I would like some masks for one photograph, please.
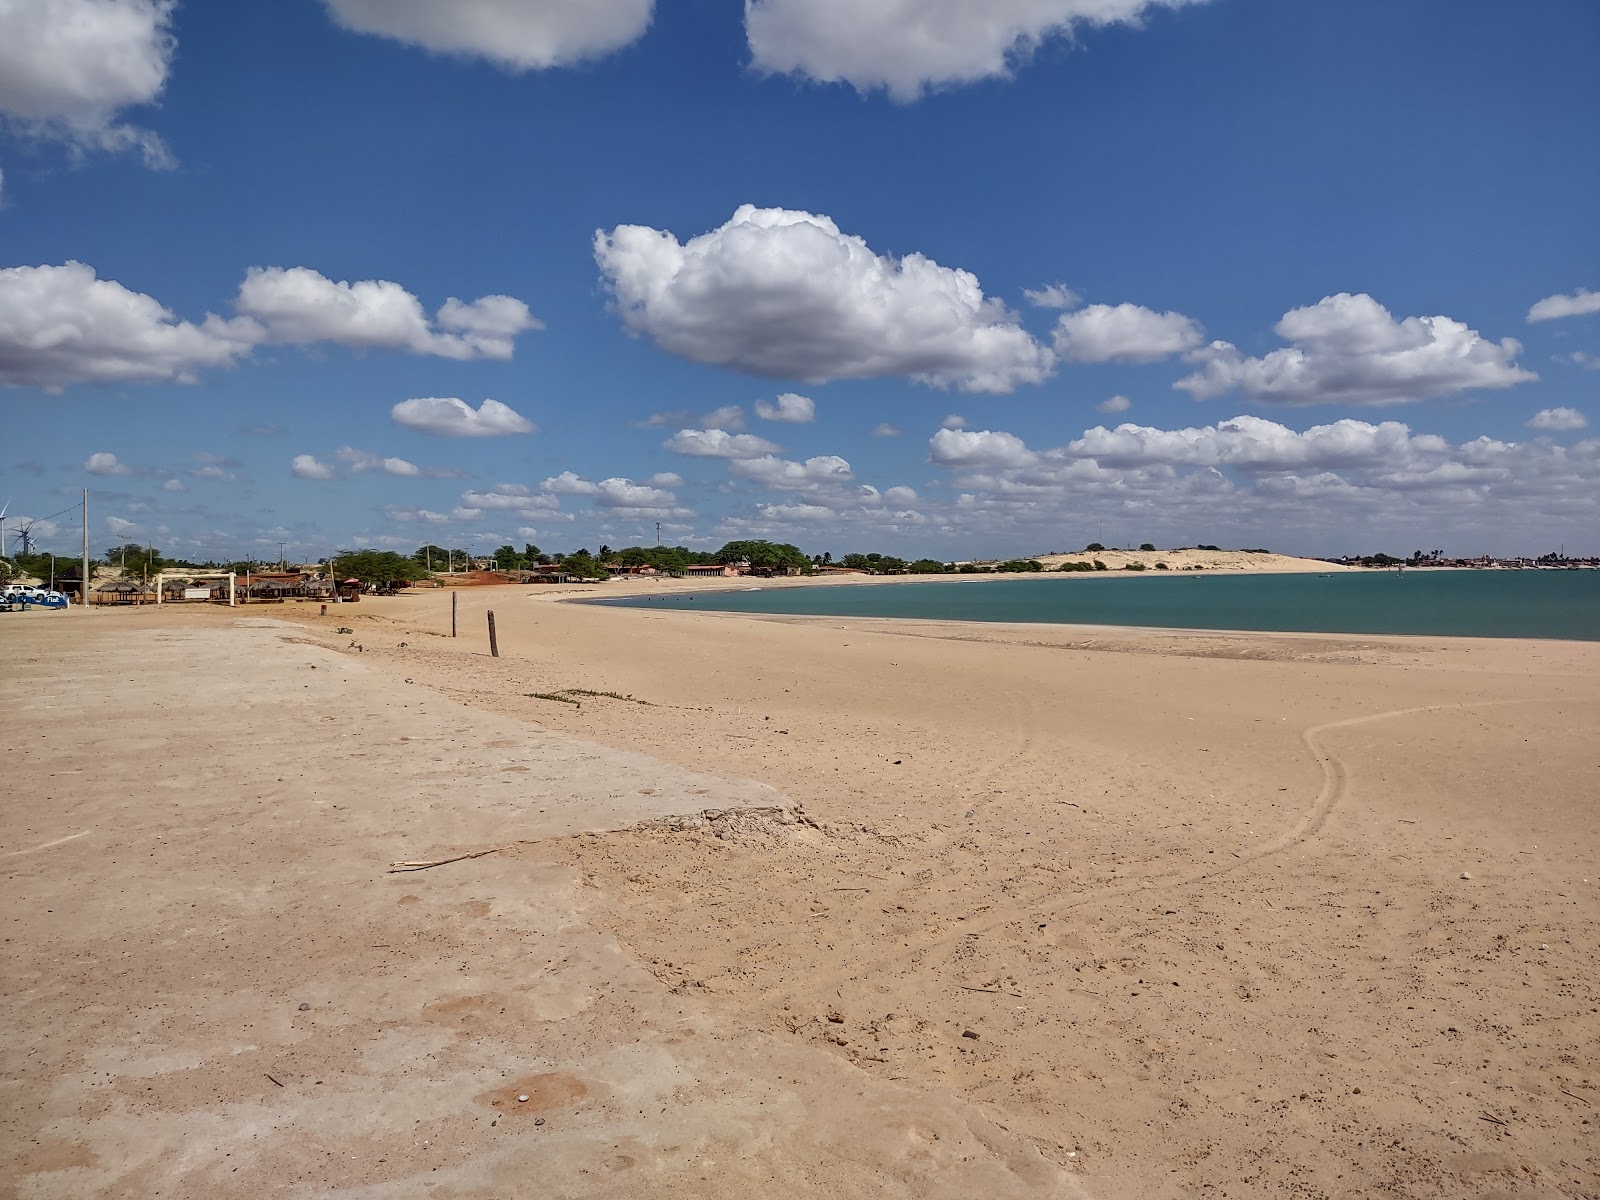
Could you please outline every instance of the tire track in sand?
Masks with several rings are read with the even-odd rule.
[[[1412,706],[1323,723],[1303,729],[1300,737],[1323,773],[1323,783],[1315,799],[1288,831],[1244,853],[1231,863],[1180,873],[1160,875],[1049,902],[1008,905],[980,922],[961,920],[959,927],[904,947],[888,957],[859,960],[846,970],[809,978],[801,989],[769,989],[752,998],[761,1003],[820,995],[856,978],[863,970],[879,970],[1003,926],[1025,915],[1058,915],[1082,907],[1148,891],[1177,888],[1216,879],[1300,845],[1320,832],[1348,789],[1348,774],[1343,762],[1320,743],[1320,736],[1329,732],[1428,712],[1457,711],[1524,704],[1560,702],[1558,698],[1535,697],[1514,699]]]

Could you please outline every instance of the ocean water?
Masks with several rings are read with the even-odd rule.
[[[1600,640],[1600,571],[1372,571],[1327,574],[1227,575],[1201,572],[1011,577],[818,587],[763,587],[754,580],[749,591],[700,592],[678,589],[664,596],[612,601],[626,606],[773,614],[1241,630]]]

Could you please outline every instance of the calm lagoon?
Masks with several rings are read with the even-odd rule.
[[[1322,574],[1238,575],[1132,573],[1107,576],[1057,575],[815,587],[763,587],[753,581],[750,590],[698,592],[610,601],[624,606],[787,615],[1274,631],[1600,640],[1600,571],[1373,571]]]

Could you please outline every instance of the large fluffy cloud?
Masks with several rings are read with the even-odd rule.
[[[336,22],[353,31],[381,35],[438,52],[485,58],[511,70],[546,68],[602,56],[627,45],[643,35],[651,19],[653,0],[382,0],[324,0]]]
[[[1077,27],[1139,22],[1152,8],[1175,7],[1194,0],[928,0],[746,0],[746,25],[754,66],[770,72],[800,74],[821,82],[847,82],[863,93],[882,87],[897,101],[913,101],[928,87],[1008,75],[1012,64],[1027,57],[1039,43],[1052,36],[1070,37]]]
[[[79,382],[176,380],[190,382],[201,368],[227,365],[249,352],[260,332],[254,321],[227,321],[210,314],[198,325],[181,320],[152,297],[129,290],[115,281],[97,279],[94,269],[77,261],[58,266],[22,266],[0,269],[0,385],[58,387]]]
[[[181,320],[154,298],[97,276],[93,268],[77,261],[64,264],[0,268],[0,385],[56,388],[83,382],[193,381],[202,368],[230,365],[265,342],[304,344],[331,342],[357,348],[390,348],[457,359],[510,359],[516,334],[541,326],[520,300],[492,295],[467,303],[451,298],[429,322],[417,297],[391,281],[335,282],[308,268],[251,268],[234,302],[241,315],[227,320],[210,313],[199,324]]]
[[[705,429],[682,429],[662,443],[665,449],[689,457],[740,459],[756,457],[776,452],[779,448],[776,444],[753,434],[734,434],[718,428]]]
[[[426,397],[409,399],[395,404],[391,410],[391,418],[396,423],[415,430],[443,437],[476,438],[524,434],[536,431],[536,425],[508,406],[492,399],[485,399],[477,410],[457,397]]]
[[[1059,317],[1054,336],[1054,350],[1065,360],[1089,363],[1118,362],[1142,363],[1152,362],[1193,349],[1203,342],[1203,330],[1193,319],[1175,312],[1161,312],[1129,303],[1113,306],[1098,304]]]
[[[1291,345],[1258,358],[1244,356],[1230,343],[1216,342],[1189,355],[1201,368],[1174,385],[1203,400],[1234,389],[1263,402],[1297,405],[1340,403],[1371,405],[1396,404],[1478,388],[1503,388],[1538,378],[1514,362],[1522,346],[1512,338],[1491,342],[1464,324],[1445,316],[1409,317],[1398,321],[1370,295],[1341,293],[1285,314],[1274,330]]]
[[[983,392],[1009,392],[1019,384],[1041,382],[1053,368],[1052,352],[1035,342],[1000,301],[985,296],[975,276],[914,253],[900,259],[877,255],[861,238],[845,234],[825,215],[744,205],[723,226],[682,243],[669,232],[628,224],[595,234],[595,257],[628,331],[647,336],[672,354],[764,376],[822,382],[830,379],[908,376],[926,383]]]
[[[169,27],[176,0],[0,0],[0,113],[27,134],[62,139],[83,149],[140,149],[151,165],[166,165],[168,153],[156,134],[117,122],[122,109],[156,101],[164,86],[175,46]]]
[[[299,344],[329,341],[352,347],[396,349],[460,360],[479,358],[511,359],[516,334],[543,327],[520,300],[495,294],[467,304],[451,297],[435,314],[438,329],[428,319],[418,298],[399,284],[388,280],[334,281],[307,267],[249,269],[234,304],[238,311],[262,323],[265,340]]]
[[[1021,439],[1008,432],[945,427],[938,430],[930,440],[930,458],[934,463],[945,466],[1017,467],[1031,462],[1035,456]]]
[[[1600,312],[1600,293],[1580,288],[1572,295],[1556,294],[1543,298],[1531,306],[1527,318],[1531,323]]]

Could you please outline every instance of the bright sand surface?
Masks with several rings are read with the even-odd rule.
[[[483,902],[515,902],[516,871],[573,870],[582,928],[610,935],[686,1018],[756,1055],[806,1053],[789,1070],[849,1069],[862,1087],[906,1088],[924,1104],[965,1104],[1096,1196],[1597,1196],[1600,1014],[1600,820],[1597,816],[1600,644],[1209,633],[749,617],[562,604],[571,594],[619,594],[614,583],[598,589],[478,588],[459,592],[459,638],[449,638],[449,593],[432,592],[335,608],[264,606],[248,614],[296,620],[304,637],[363,669],[468,712],[644,754],[658,764],[771,786],[803,821],[758,816],[577,837],[506,829],[505,873],[482,879]],[[868,1100],[819,1140],[841,1170],[806,1177],[815,1195],[890,1195],[848,1155],[879,1118]],[[909,1162],[939,1150],[939,1125],[912,1121],[891,1138]],[[158,620],[227,628],[240,618],[193,610]],[[484,609],[496,613],[501,658],[487,657]],[[1056,1176],[1020,1183],[1040,1195],[1065,1195]],[[792,1180],[745,1188],[748,1194],[796,1195]],[[493,845],[495,814],[487,810],[470,837]],[[103,617],[134,628],[156,618],[131,612]],[[571,1194],[612,1194],[591,1178]]]

